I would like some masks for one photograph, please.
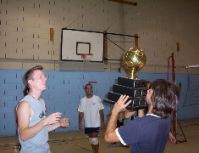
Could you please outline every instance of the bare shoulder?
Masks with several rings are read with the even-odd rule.
[[[16,109],[18,113],[19,112],[24,111],[26,110],[29,110],[30,108],[30,104],[29,106],[28,102],[24,101],[21,101],[18,105]]]
[[[18,105],[16,109],[17,121],[20,132],[21,131],[22,133],[21,129],[22,130],[29,127],[29,123],[31,118],[31,108],[29,104],[27,104],[29,103],[25,101],[21,101]]]

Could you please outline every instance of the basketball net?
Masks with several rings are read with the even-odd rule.
[[[86,64],[90,62],[93,55],[93,54],[82,53],[78,55],[82,56],[81,57],[83,64],[83,70],[85,70],[86,66]]]

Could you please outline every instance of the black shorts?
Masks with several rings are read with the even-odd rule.
[[[85,134],[93,133],[94,132],[98,133],[99,131],[99,127],[95,128],[85,128]]]

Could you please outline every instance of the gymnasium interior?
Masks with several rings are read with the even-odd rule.
[[[145,54],[146,58],[143,67],[136,71],[137,79],[152,81],[156,79],[164,79],[174,82],[180,89],[180,96],[175,114],[175,121],[174,126],[176,134],[177,143],[173,144],[168,141],[165,149],[165,153],[199,153],[199,59],[199,0],[152,0],[0,0],[0,153],[19,153],[19,143],[17,130],[16,113],[16,106],[23,97],[24,84],[22,79],[25,72],[30,68],[36,65],[42,65],[47,79],[47,89],[43,92],[42,96],[45,101],[48,115],[54,112],[60,112],[69,118],[70,124],[69,128],[59,128],[49,133],[49,143],[52,153],[92,153],[92,149],[84,132],[79,130],[78,121],[78,108],[81,98],[85,95],[83,87],[86,83],[91,82],[93,86],[94,94],[99,96],[102,100],[104,107],[105,124],[107,122],[109,113],[113,105],[105,100],[109,92],[120,77],[128,77],[128,73],[122,64],[122,58],[125,52],[136,47]],[[99,153],[130,153],[131,147],[125,147],[119,143],[109,144],[104,141],[105,128],[100,130],[99,137]]]

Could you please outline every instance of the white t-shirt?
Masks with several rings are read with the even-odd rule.
[[[95,95],[94,94],[91,98],[87,98],[86,96],[82,98],[81,97],[80,104],[78,110],[79,112],[83,112],[84,114],[85,127],[90,128],[100,127],[100,116],[99,111],[103,109],[104,109],[104,107],[101,101],[100,97],[99,97]]]

